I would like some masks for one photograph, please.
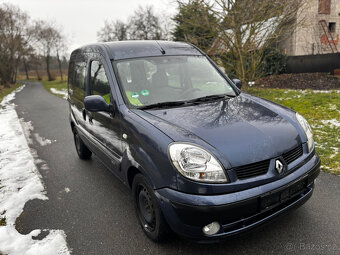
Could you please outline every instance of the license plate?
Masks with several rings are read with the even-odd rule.
[[[300,193],[305,189],[306,185],[306,179],[303,180],[298,182],[280,191],[268,195],[261,198],[261,209],[265,209],[284,202],[288,200],[294,196],[299,194]]]

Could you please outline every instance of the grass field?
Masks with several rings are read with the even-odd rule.
[[[62,81],[58,79],[58,80],[51,81],[43,80],[41,81],[43,84],[46,90],[53,94],[62,98],[65,98],[65,93],[67,93],[67,78],[66,76],[66,80]]]
[[[334,91],[300,90],[268,89],[260,89],[250,88],[247,92],[251,94],[265,98],[286,106],[298,112],[308,120],[313,130],[314,135],[314,139],[316,143],[316,150],[320,156],[322,161],[322,169],[325,171],[340,175],[340,94],[340,90]]]
[[[9,88],[5,88],[2,86],[1,85],[0,92],[0,103],[4,97],[22,85],[22,83],[18,83],[14,85],[10,85],[12,86]]]

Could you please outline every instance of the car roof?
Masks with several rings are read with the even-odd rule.
[[[184,42],[180,42],[147,40],[143,41],[135,40],[129,41],[120,41],[100,43],[93,44],[84,46],[74,51],[75,52],[96,52],[104,50],[108,53],[110,59],[115,60],[144,57],[161,56],[186,55],[202,55],[202,52],[192,45]]]

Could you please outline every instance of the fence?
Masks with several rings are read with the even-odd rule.
[[[303,56],[292,56],[288,57],[287,62],[287,73],[307,73],[322,72],[326,72],[333,73],[335,69],[340,69],[340,53],[336,53],[332,54],[309,55]]]

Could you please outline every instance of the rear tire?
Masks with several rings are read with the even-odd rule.
[[[136,212],[138,220],[145,234],[152,240],[156,242],[164,241],[170,232],[159,205],[156,197],[153,190],[143,175],[137,174],[133,180],[132,189]]]
[[[83,142],[80,137],[75,127],[73,129],[74,139],[76,150],[78,155],[80,159],[87,160],[91,158],[92,153]]]

